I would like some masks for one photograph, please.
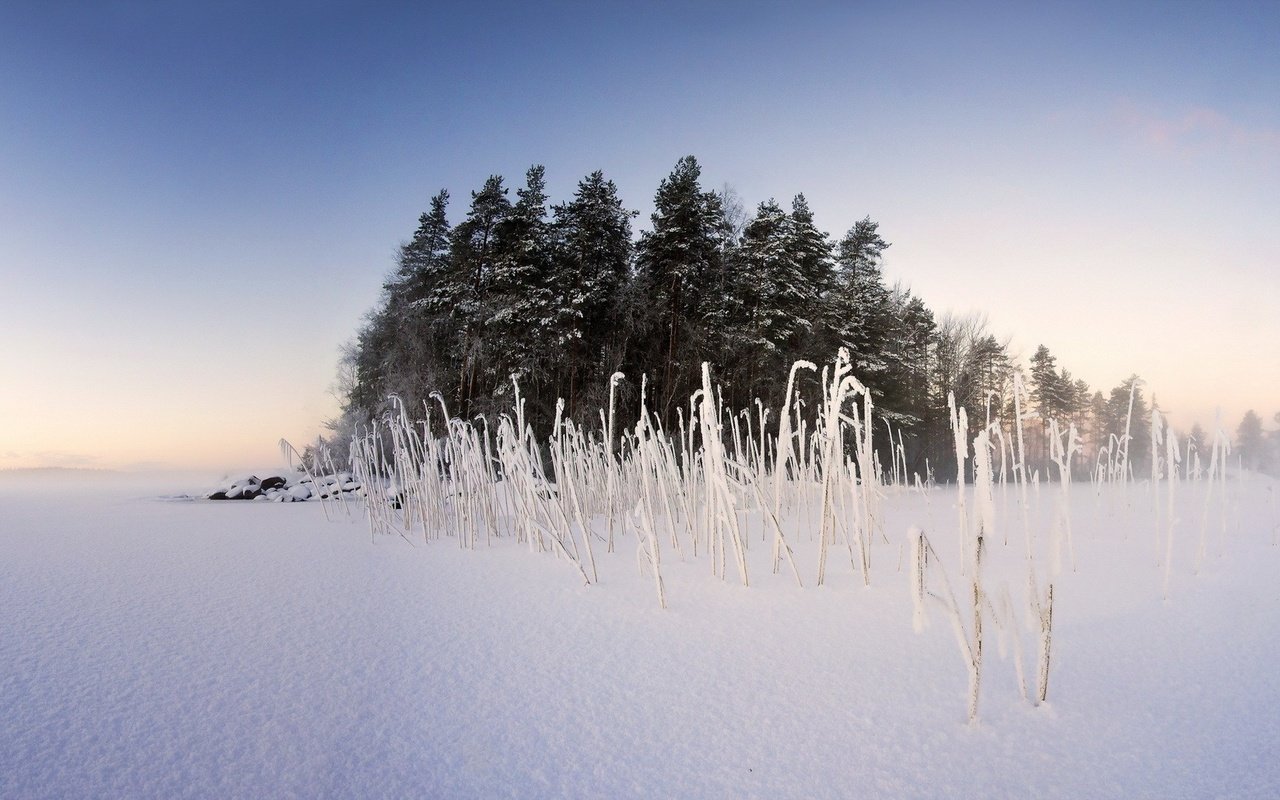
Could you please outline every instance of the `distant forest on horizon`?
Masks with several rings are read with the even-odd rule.
[[[774,428],[794,361],[810,361],[819,369],[796,373],[796,390],[808,403],[822,398],[818,382],[840,347],[849,351],[856,376],[870,390],[878,419],[887,421],[900,439],[909,471],[947,481],[955,476],[947,398],[968,409],[974,428],[991,424],[1012,435],[1015,376],[1026,389],[1019,399],[1026,433],[1028,466],[1047,477],[1049,419],[1079,432],[1082,451],[1074,467],[1082,476],[1092,469],[1097,456],[1129,431],[1128,460],[1137,475],[1150,470],[1151,408],[1136,374],[1106,392],[1074,378],[1042,344],[1029,359],[1028,370],[978,315],[937,314],[902,284],[887,285],[881,271],[883,253],[890,246],[871,217],[856,220],[838,240],[815,227],[813,213],[802,193],[784,207],[774,200],[761,201],[749,214],[732,190],[705,191],[699,163],[686,155],[660,183],[648,229],[633,236],[633,218],[601,170],[584,177],[568,201],[550,205],[542,166],[531,166],[513,198],[501,175],[491,176],[472,194],[464,216],[451,225],[447,191],[433,197],[411,238],[400,246],[382,295],[351,343],[343,349],[338,386],[343,414],[330,424],[335,445],[392,409],[390,396],[399,396],[410,413],[435,405],[437,391],[451,416],[467,419],[513,412],[514,376],[534,429],[549,428],[562,398],[565,418],[596,428],[601,410],[608,408],[611,375],[625,376],[617,387],[618,419],[635,420],[644,406],[671,433],[689,419],[689,396],[700,387],[702,362],[710,362],[715,383],[727,410],[745,410],[758,420],[761,407]],[[1274,466],[1280,443],[1262,431],[1261,419],[1251,410],[1236,433],[1239,460],[1254,469]],[[1179,437],[1207,453],[1210,441],[1199,425]],[[876,422],[877,447],[888,446],[889,426]]]

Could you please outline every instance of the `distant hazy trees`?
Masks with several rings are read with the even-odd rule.
[[[1262,418],[1251,408],[1245,414],[1236,430],[1235,449],[1241,464],[1247,468],[1256,470],[1270,468],[1272,464],[1272,448],[1268,447],[1267,437],[1264,433]],[[1279,413],[1276,420],[1280,421]]]

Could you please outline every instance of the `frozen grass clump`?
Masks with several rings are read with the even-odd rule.
[[[678,584],[692,564],[741,590],[787,571],[786,582],[845,591],[849,583],[909,594],[915,631],[927,627],[929,607],[940,607],[953,633],[968,676],[967,718],[976,720],[992,634],[1002,660],[1011,652],[1019,693],[1035,705],[1047,701],[1054,643],[1053,622],[1063,574],[1086,568],[1074,541],[1073,465],[1083,464],[1098,507],[1122,537],[1134,526],[1153,524],[1165,597],[1181,562],[1201,566],[1207,555],[1211,512],[1218,509],[1222,544],[1226,534],[1228,440],[1219,425],[1205,476],[1181,455],[1179,440],[1156,412],[1151,419],[1152,438],[1161,448],[1145,488],[1134,481],[1129,449],[1131,425],[1087,454],[1074,423],[1027,424],[1026,388],[1014,376],[1012,419],[994,417],[989,402],[981,431],[971,432],[969,412],[950,395],[947,405],[956,485],[941,491],[927,462],[923,479],[908,461],[902,427],[876,417],[871,391],[855,376],[848,350],[823,367],[801,360],[790,367],[779,408],[726,409],[710,363],[702,365],[701,384],[676,416],[675,430],[665,430],[646,404],[647,383],[641,378],[639,413],[635,420],[618,420],[617,392],[622,374],[611,376],[608,406],[591,425],[565,419],[561,402],[549,431],[537,432],[526,419],[520,387],[513,379],[512,407],[496,420],[453,418],[438,394],[417,415],[393,398],[392,413],[360,432],[350,443],[350,479],[360,485],[371,537],[392,536],[425,545],[451,539],[464,551],[511,544],[562,563],[581,587],[609,584],[614,552],[634,552],[634,568],[650,581],[660,609],[681,601]],[[1201,531],[1194,559],[1179,554],[1174,525],[1185,494],[1200,501]],[[924,498],[922,518],[899,528],[885,523],[906,498]],[[805,397],[796,382],[802,372],[819,372],[818,397]],[[1030,469],[1028,452],[1039,453],[1048,467],[1043,475]],[[1026,602],[1016,604],[1010,586],[1025,586]],[[1009,544],[1009,530],[1023,528],[1022,543]],[[1024,633],[1034,640],[1034,656],[1023,652]],[[1029,685],[1028,660],[1035,663],[1034,685]],[[888,449],[874,447],[878,429]],[[1150,524],[1134,516],[1150,508]],[[1136,503],[1138,492],[1158,502]]]

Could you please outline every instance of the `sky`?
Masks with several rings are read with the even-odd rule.
[[[897,3],[315,3],[9,2],[0,12],[0,468],[53,467],[234,469],[277,462],[280,437],[302,445],[339,411],[332,391],[340,349],[374,306],[397,249],[439,188],[453,194],[452,220],[490,173],[518,185],[530,164],[544,164],[553,201],[567,199],[582,176],[602,168],[645,229],[657,185],[683,154],[698,156],[706,188],[732,187],[748,206],[804,192],[821,227],[836,237],[870,214],[887,240],[885,278],[906,283],[937,312],[981,313],[1024,361],[1043,342],[1072,375],[1105,392],[1136,372],[1178,426],[1211,425],[1218,407],[1229,431],[1249,407],[1269,421],[1280,408],[1280,47],[1280,7],[1273,3],[927,4]]]

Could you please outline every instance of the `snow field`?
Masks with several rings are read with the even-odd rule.
[[[1270,797],[1280,785],[1274,754],[1280,687],[1273,677],[1280,631],[1270,480],[1246,476],[1228,483],[1228,522],[1195,572],[1201,497],[1184,485],[1176,498],[1175,554],[1166,601],[1149,484],[1098,493],[1078,484],[1071,498],[1078,566],[1055,577],[1054,662],[1047,705],[1021,699],[1009,650],[1000,658],[997,631],[990,630],[978,721],[967,722],[967,671],[937,602],[922,633],[913,633],[906,531],[914,525],[929,533],[952,583],[959,580],[955,490],[884,490],[881,534],[873,538],[869,588],[843,546],[833,547],[826,582],[816,587],[820,496],[785,523],[805,588],[786,571],[772,572],[771,532],[757,511],[741,520],[751,587],[712,577],[707,557],[663,555],[668,609],[655,603],[652,577],[637,569],[635,532],[619,536],[614,553],[598,552],[598,580],[587,587],[565,558],[503,536],[469,551],[447,536],[428,542],[376,535],[359,516],[329,522],[315,505],[182,503],[154,500],[132,488],[90,487],[72,496],[0,489],[0,718],[0,796],[279,797],[707,797],[988,796],[1093,797]],[[995,487],[996,530],[985,564],[985,587],[1024,602],[1025,564],[1016,490]],[[1041,532],[1053,523],[1056,485],[1030,492],[1029,523]],[[1024,630],[1022,644],[1031,660],[1034,638]]]

